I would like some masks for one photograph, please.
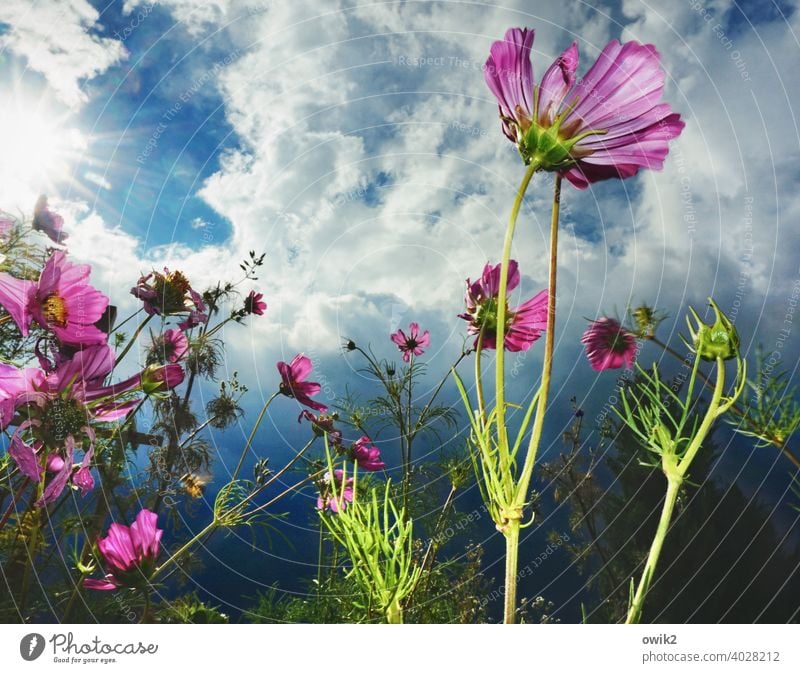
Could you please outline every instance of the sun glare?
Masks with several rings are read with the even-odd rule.
[[[13,199],[27,202],[38,194],[53,192],[58,185],[69,181],[76,162],[88,146],[85,137],[77,130],[66,126],[63,119],[47,115],[47,111],[36,105],[29,105],[18,99],[16,106],[12,103],[0,111],[0,181],[3,194],[13,195]]]

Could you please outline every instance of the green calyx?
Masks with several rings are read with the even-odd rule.
[[[539,170],[552,171],[563,170],[574,164],[580,157],[576,156],[575,145],[581,140],[588,136],[605,134],[607,130],[591,130],[572,136],[562,135],[562,124],[578,102],[577,98],[565,109],[556,118],[551,125],[547,126],[540,125],[538,110],[538,87],[534,95],[534,114],[529,127],[525,129],[518,144],[520,153],[527,164],[535,164]]]
[[[713,361],[719,358],[727,360],[738,356],[739,342],[738,334],[733,324],[724,313],[722,313],[712,298],[709,298],[709,304],[715,312],[715,321],[712,326],[703,323],[693,308],[689,308],[695,323],[687,317],[687,322],[692,340],[692,346],[696,353],[703,359]]]
[[[489,298],[482,303],[479,307],[475,319],[475,323],[480,326],[485,334],[496,334],[498,322],[498,302],[496,298]],[[513,321],[514,315],[510,310],[506,303],[506,310],[505,331],[508,332]]]

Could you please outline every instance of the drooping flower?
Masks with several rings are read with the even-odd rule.
[[[103,579],[84,579],[84,588],[98,590],[113,590],[123,587],[142,587],[154,572],[163,530],[157,527],[157,514],[143,508],[130,526],[114,523],[110,525],[107,536],[98,540],[97,546],[107,573]]]
[[[183,331],[178,329],[167,329],[160,335],[154,338],[151,350],[152,357],[148,358],[148,362],[154,361],[170,363],[177,363],[185,356],[189,349],[189,340]]]
[[[329,407],[310,398],[321,391],[321,384],[314,382],[310,382],[305,380],[311,372],[313,367],[310,359],[302,354],[297,354],[290,364],[280,361],[276,365],[281,377],[280,392],[285,396],[296,399],[299,403],[321,412],[326,412]]]
[[[308,421],[311,425],[313,432],[319,437],[327,436],[329,444],[338,449],[342,443],[342,432],[334,426],[335,421],[339,419],[337,414],[327,415],[315,415],[307,410],[303,410],[298,417],[298,423],[304,419]]]
[[[587,356],[592,367],[596,372],[624,367],[631,368],[636,360],[637,348],[636,336],[621,326],[619,322],[611,318],[604,317],[592,322],[584,334],[581,341],[585,346]]]
[[[245,299],[245,305],[244,309],[246,314],[263,315],[267,308],[267,304],[263,301],[263,294],[251,291]]]
[[[192,288],[188,280],[182,272],[176,271],[170,272],[166,267],[163,273],[155,271],[141,277],[135,287],[130,290],[132,294],[143,301],[144,309],[148,315],[186,315],[185,320],[179,324],[180,329],[185,331],[206,321],[207,317],[207,309],[202,297],[199,293]]]
[[[481,278],[473,282],[467,279],[466,302],[466,312],[458,316],[469,322],[468,333],[476,335],[475,344],[477,348],[479,335],[483,332],[482,349],[496,349],[498,302],[500,282],[501,264],[494,265],[486,264]],[[505,349],[511,352],[527,351],[547,327],[547,314],[548,290],[543,290],[512,311],[506,306]],[[511,292],[519,285],[521,277],[516,260],[510,260],[506,291]]]
[[[401,328],[389,336],[396,345],[403,354],[403,358],[404,362],[409,362],[412,355],[419,356],[424,353],[423,347],[428,347],[430,342],[429,330],[427,330],[420,336],[418,323],[412,322],[409,326],[409,333],[408,337]]]
[[[34,230],[39,231],[45,234],[52,240],[57,243],[62,243],[68,239],[68,235],[62,231],[63,225],[63,218],[58,214],[49,209],[46,196],[41,194],[35,206],[32,226]]]
[[[368,436],[363,436],[355,442],[351,449],[351,455],[353,460],[363,469],[367,471],[380,471],[386,467],[385,463],[381,460],[380,450],[372,444],[372,440]]]
[[[53,332],[60,343],[78,346],[104,343],[107,339],[107,334],[95,326],[105,312],[109,302],[108,297],[87,283],[92,268],[88,265],[76,265],[68,261],[65,251],[56,250],[49,257],[37,281],[29,281],[16,278],[5,272],[0,273],[0,302],[18,326],[23,336],[27,336],[32,321]]]
[[[526,164],[535,162],[539,169],[559,172],[578,188],[586,188],[589,184],[603,179],[632,177],[642,168],[660,169],[668,152],[668,141],[678,136],[684,127],[679,114],[672,112],[668,104],[661,102],[665,76],[656,47],[633,41],[621,44],[616,40],[609,42],[583,78],[577,80],[578,50],[575,42],[547,69],[539,85],[535,85],[530,55],[535,32],[529,29],[511,28],[506,32],[504,40],[493,43],[484,71],[485,81],[498,101],[503,132],[518,148]]]
[[[324,474],[320,486],[320,493],[317,499],[317,510],[324,510],[328,509],[334,513],[339,513],[340,509],[342,510],[346,509],[348,503],[352,503],[354,495],[352,478],[344,479],[344,472],[340,469],[335,469],[333,475],[333,480],[329,471]]]

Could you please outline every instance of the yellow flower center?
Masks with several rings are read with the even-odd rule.
[[[41,307],[49,327],[53,325],[64,328],[67,324],[67,315],[65,301],[59,296],[55,294],[51,294],[42,302]]]

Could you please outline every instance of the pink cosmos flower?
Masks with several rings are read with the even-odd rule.
[[[313,367],[310,359],[303,354],[299,354],[288,364],[281,361],[276,365],[281,377],[280,392],[285,396],[296,399],[299,403],[321,412],[326,412],[328,407],[322,404],[309,399],[320,392],[321,388],[320,383],[305,381]]]
[[[363,469],[367,471],[380,471],[386,467],[385,463],[381,460],[380,451],[377,447],[373,446],[370,438],[365,435],[355,442],[351,449],[351,455],[353,460]]]
[[[23,336],[28,336],[30,326],[33,321],[53,332],[61,343],[77,346],[105,343],[108,335],[94,325],[103,315],[109,302],[107,297],[87,283],[92,268],[88,265],[77,265],[67,261],[66,252],[58,250],[52,253],[45,264],[38,281],[29,281],[16,278],[7,273],[0,273],[0,303],[8,312],[19,328]]]
[[[469,322],[468,333],[478,335],[483,331],[482,348],[496,349],[497,319],[501,264],[494,266],[486,264],[481,279],[472,282],[467,278],[466,305],[466,312],[458,316]],[[547,314],[548,290],[543,290],[512,311],[506,308],[505,349],[511,352],[527,351],[547,327]],[[519,285],[521,277],[516,260],[510,260],[507,287],[508,293]],[[475,347],[479,343],[476,336]]]
[[[189,349],[189,340],[183,331],[178,329],[168,329],[159,336],[154,339],[152,348],[153,356],[168,363],[177,363],[185,356]]]
[[[353,478],[348,478],[343,481],[344,474],[341,469],[334,470],[333,485],[330,472],[324,474],[322,479],[321,492],[317,500],[317,510],[323,510],[328,509],[334,513],[339,513],[340,509],[342,510],[346,509],[347,504],[353,502],[354,493],[353,488]]]
[[[143,301],[144,308],[148,315],[186,315],[186,319],[179,324],[180,329],[185,331],[206,321],[208,317],[206,306],[201,295],[192,288],[187,278],[179,271],[170,272],[166,267],[163,273],[155,271],[140,278],[136,286],[130,290],[132,294]]]
[[[114,355],[110,347],[105,344],[86,347],[48,372],[38,368],[17,369],[8,365],[0,366],[0,431],[14,422],[15,413],[21,420],[11,438],[9,452],[23,473],[36,483],[46,479],[43,495],[35,504],[41,507],[53,502],[69,482],[85,494],[93,488],[94,481],[89,470],[94,453],[95,434],[93,428],[94,422],[108,422],[125,417],[139,401],[130,395],[138,388],[138,383],[105,387],[104,382],[114,367]],[[86,445],[81,463],[73,463],[77,448]]]
[[[35,206],[32,226],[34,230],[43,232],[52,240],[57,243],[62,243],[67,240],[68,235],[62,231],[63,223],[63,218],[59,215],[49,209],[46,196],[41,194]]]
[[[412,355],[419,356],[424,353],[423,347],[428,347],[430,342],[429,330],[426,330],[420,337],[418,323],[412,322],[409,326],[409,333],[408,337],[401,328],[389,336],[396,345],[403,354],[403,358],[404,362],[409,362]]]
[[[493,43],[484,71],[485,81],[498,101],[503,132],[519,149],[526,163],[536,162],[541,169],[559,172],[581,190],[599,179],[632,177],[642,168],[660,169],[668,152],[668,141],[678,136],[685,125],[679,114],[672,112],[668,104],[661,102],[665,76],[656,47],[632,41],[622,44],[615,40],[609,42],[583,78],[577,80],[578,50],[575,42],[547,69],[539,85],[535,85],[530,56],[535,31],[529,29],[511,28],[506,32],[504,40]]]
[[[329,444],[338,449],[342,443],[342,432],[334,427],[334,423],[338,418],[337,414],[329,415],[321,415],[317,416],[307,410],[302,410],[298,418],[298,423],[304,419],[308,421],[311,425],[313,432],[319,437],[327,435]]]
[[[157,525],[157,514],[146,509],[142,509],[131,526],[114,523],[110,525],[107,536],[98,540],[97,546],[107,573],[103,579],[84,579],[84,588],[98,590],[113,590],[123,587],[138,587],[143,585],[153,574],[163,532]]]
[[[604,317],[592,322],[582,337],[582,342],[585,346],[587,356],[593,369],[598,372],[610,369],[615,369],[625,367],[632,368],[636,358],[637,352],[636,336],[626,330],[614,319]]]
[[[250,314],[263,315],[268,306],[263,300],[263,294],[251,291],[245,299],[245,313]]]

